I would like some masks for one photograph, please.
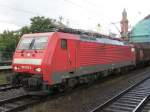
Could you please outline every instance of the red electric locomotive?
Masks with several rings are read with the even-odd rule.
[[[15,52],[13,59],[13,70],[15,71],[15,75],[12,78],[12,83],[16,84],[20,83],[25,87],[37,90],[47,90],[54,87],[59,86],[66,84],[72,87],[78,82],[83,83],[81,82],[86,82],[91,79],[98,77],[96,76],[106,75],[110,72],[116,70],[120,70],[127,67],[134,66],[136,58],[135,57],[135,48],[131,45],[120,40],[116,39],[109,38],[103,35],[94,35],[80,34],[82,33],[76,34],[56,31],[54,32],[46,33],[26,34],[22,36],[18,45]]]

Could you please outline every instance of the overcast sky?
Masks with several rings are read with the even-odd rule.
[[[110,31],[118,33],[117,32],[116,28],[110,23],[116,23],[116,24],[119,29],[119,23],[121,19],[121,14],[124,8],[127,10],[129,22],[130,26],[133,26],[140,20],[150,13],[150,8],[149,1],[147,0],[0,0],[0,32],[7,29],[10,30],[16,30],[25,25],[29,25],[30,23],[30,18],[34,16],[44,16],[52,18],[58,19],[59,15],[63,17],[65,22],[69,21],[69,26],[75,28],[89,29],[91,30],[96,29],[96,24],[100,23],[102,27],[102,32],[106,32]]]

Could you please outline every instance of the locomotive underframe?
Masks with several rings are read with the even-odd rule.
[[[63,78],[61,83],[58,83],[53,85],[49,85],[48,82],[43,81],[43,78],[41,74],[33,74],[35,75],[31,74],[19,73],[15,73],[12,77],[10,81],[11,83],[16,85],[17,84],[21,84],[24,88],[25,90],[29,91],[33,91],[39,93],[39,92],[44,93],[50,93],[53,91],[51,90],[56,90],[56,89],[61,91],[64,90],[69,87],[70,88],[71,88],[77,85],[78,84],[82,84],[91,82],[100,78],[103,77],[113,74],[122,73],[120,72],[124,73],[130,69],[132,69],[136,66],[124,66],[126,67],[121,67],[119,68],[106,70],[98,72],[88,74],[77,76],[70,77],[66,78]]]

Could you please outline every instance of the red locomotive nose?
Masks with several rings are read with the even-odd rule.
[[[47,45],[48,40],[48,36],[43,35],[39,36],[35,35],[24,35],[21,39],[17,47],[16,51],[14,55],[13,62],[13,68],[16,72],[20,72],[24,73],[23,72],[35,74],[40,73],[41,75],[42,69],[42,62],[44,59],[44,55],[45,49]]]
[[[32,54],[32,57],[35,57],[35,54]]]

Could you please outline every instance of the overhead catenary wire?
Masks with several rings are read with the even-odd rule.
[[[19,8],[13,7],[7,6],[9,5],[0,4],[0,7],[2,7],[14,10],[20,12],[26,13],[32,15],[44,15],[36,12],[34,12],[27,10]]]
[[[94,13],[99,11],[95,10],[94,9],[93,11],[94,7],[86,9],[88,8],[80,4],[78,4],[70,0],[62,0],[70,4],[72,4],[72,5],[81,9],[88,14],[91,15],[92,15],[97,18],[97,17],[101,17],[97,15],[101,15],[103,14]],[[87,18],[92,19],[92,17],[90,16],[90,17]],[[90,11],[92,13],[87,12]]]
[[[96,7],[98,6],[89,1],[88,2],[85,0],[85,4],[89,3],[87,4],[91,6],[82,5],[84,4],[79,4],[71,0],[62,0],[66,2],[67,2],[67,3],[79,8],[87,14],[86,16],[88,16],[87,19],[88,20],[94,22],[92,21],[97,21],[97,25],[98,24],[100,23],[101,25],[101,21],[105,21],[105,25],[106,24],[111,24],[107,22],[106,21],[104,18],[104,15],[105,17],[108,16],[103,13],[100,13],[99,10],[98,11]],[[103,31],[108,32],[108,29],[110,28],[106,27],[106,25],[105,26],[104,24],[103,29],[106,29]]]
[[[77,7],[83,10],[83,12],[87,13],[88,14],[85,16],[89,16],[87,18],[87,20],[91,21],[95,21],[97,17],[97,21],[99,17],[99,21],[103,21],[102,20],[103,17],[101,16],[102,14],[97,11],[99,10],[93,10],[97,8],[93,7],[96,5],[88,1],[84,1],[90,4],[92,4],[90,8],[87,8],[87,6],[77,3],[71,0],[62,0],[64,1],[75,6],[76,7]],[[0,4],[0,7],[4,7],[10,9],[14,11],[21,12],[24,14],[35,15],[43,16],[45,15],[38,12],[35,12],[27,10],[22,8],[14,7],[8,5],[2,4]],[[15,25],[18,26],[22,26],[20,25]],[[75,21],[75,20],[76,19],[72,20]],[[90,12],[92,13],[89,13]],[[9,23],[10,25],[10,22]]]
[[[45,16],[39,13],[35,12],[34,12],[27,10],[19,8],[8,6],[9,5],[0,4],[0,7],[3,8],[11,9],[12,10],[26,14],[32,15],[36,15]],[[0,23],[4,23],[14,25],[20,27],[22,27],[22,25],[16,24],[14,24],[16,23],[12,21],[0,20]]]
[[[10,7],[10,6],[4,4],[0,4],[0,7],[4,7],[9,9],[14,10],[18,12],[22,12],[27,14],[34,15],[45,16],[45,15],[38,12],[35,12],[23,9],[14,7]],[[81,8],[86,11],[88,10],[92,12],[92,16],[94,14],[95,17],[99,17],[95,15],[98,15],[93,13],[95,12],[90,9],[84,9],[87,8],[74,2],[70,0],[64,0],[64,1],[69,3],[77,7]],[[88,17],[88,19],[93,19],[90,17]],[[92,8],[94,8],[93,6]]]

